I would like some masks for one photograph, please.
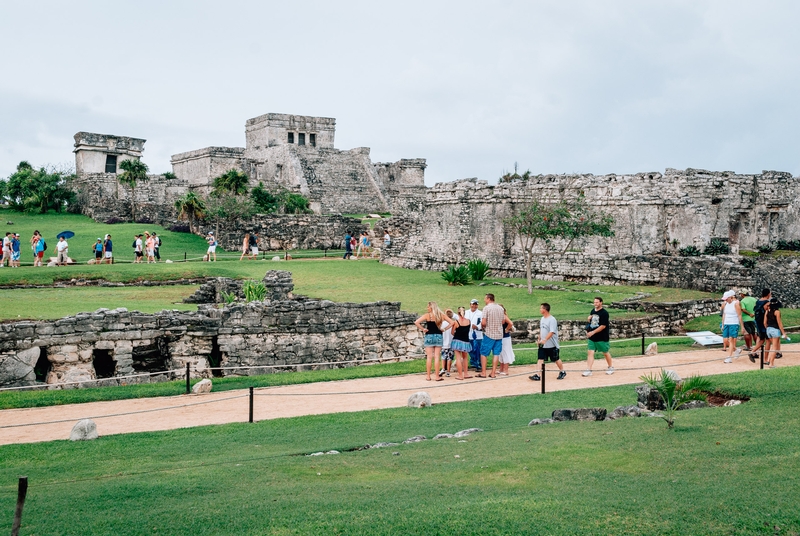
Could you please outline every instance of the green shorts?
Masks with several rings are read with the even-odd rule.
[[[588,340],[588,350],[593,351],[604,353],[608,353],[610,349],[610,343],[606,341],[596,341]]]

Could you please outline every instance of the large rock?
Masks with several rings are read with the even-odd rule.
[[[90,419],[83,419],[76,423],[71,432],[69,439],[72,441],[91,440],[99,438],[95,422]]]
[[[195,394],[201,394],[210,393],[212,389],[212,383],[210,379],[204,379],[192,386],[192,392]]]
[[[427,392],[422,391],[413,394],[408,398],[407,407],[421,408],[428,407],[432,406],[432,400],[430,396]]]
[[[15,354],[0,357],[0,385],[7,386],[13,386],[30,385],[34,384],[36,379],[34,368],[40,356],[40,347],[35,347],[20,351]]]
[[[652,355],[657,355],[658,353],[658,346],[657,342],[651,342],[647,347],[647,348],[644,354],[649,356]]]
[[[572,420],[583,421],[601,421],[605,419],[608,411],[604,408],[582,408],[574,409],[569,408],[563,409],[554,410],[552,414],[552,421],[568,421]]]
[[[706,401],[698,400],[693,400],[680,405],[675,410],[682,410],[697,409],[707,407],[710,405]]]
[[[660,394],[657,390],[653,389],[647,384],[634,386],[637,394],[637,401],[645,408],[650,411],[663,410],[665,409],[665,404]]]
[[[471,428],[459,431],[454,434],[454,437],[459,438],[464,437],[470,435],[474,433],[481,432],[483,431],[483,429],[477,428]]]
[[[631,417],[637,417],[641,416],[641,408],[637,405],[632,405],[628,406],[619,406],[612,411],[608,414],[607,419],[612,420],[628,416]]]

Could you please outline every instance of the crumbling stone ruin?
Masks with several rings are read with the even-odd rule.
[[[400,310],[397,302],[343,303],[291,297],[292,284],[290,272],[268,271],[263,281],[269,288],[268,299],[262,302],[239,303],[219,309],[216,305],[203,305],[198,312],[172,311],[146,314],[121,308],[113,310],[102,309],[53,321],[30,321],[0,324],[0,386],[21,386],[45,383],[55,387],[76,387],[73,383],[105,378],[99,385],[156,381],[185,377],[185,364],[190,363],[192,376],[265,374],[275,370],[249,367],[271,365],[292,368],[297,365],[320,366],[353,366],[348,361],[421,357],[422,338],[413,323],[415,315]],[[236,370],[211,371],[209,367],[244,367]],[[114,378],[146,373],[151,376],[120,379]],[[86,386],[98,386],[96,381]]]

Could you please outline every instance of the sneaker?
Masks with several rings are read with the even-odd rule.
[[[755,363],[756,361],[757,354],[753,353],[749,353],[748,357],[751,363]]]
[[[606,371],[606,374],[609,375],[613,374],[615,370],[613,367],[608,367]]]
[[[591,370],[587,370],[582,373],[582,376],[587,377],[592,375],[592,371]]]
[[[725,359],[724,358],[724,363],[732,363],[732,359],[733,358],[729,357]]]
[[[566,377],[567,373],[564,371],[560,371],[557,378],[558,380],[562,380]]]
[[[541,379],[539,375],[538,374],[534,374],[528,378],[531,380],[536,381],[540,381]]]
[[[744,349],[745,351],[749,352],[753,349],[749,346],[745,346]]]
[[[783,356],[781,352],[777,352],[775,355],[775,357],[779,359],[783,357]]]
[[[446,372],[444,368],[442,368],[439,372],[438,374],[439,376],[440,377],[444,376],[445,372]]]
[[[733,356],[734,358],[738,358],[741,354],[742,352],[742,348],[737,348],[734,353]]]
[[[446,372],[445,376],[448,377],[450,377],[450,372]]]

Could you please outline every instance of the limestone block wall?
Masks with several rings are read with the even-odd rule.
[[[242,169],[244,164],[244,148],[217,147],[209,147],[202,149],[176,154],[171,157],[171,162],[174,174],[189,185],[196,187],[200,187],[200,191],[204,194],[208,194],[211,188],[210,183],[213,178],[217,177],[232,169]]]
[[[210,366],[278,365],[284,366],[393,357],[418,358],[423,356],[421,335],[413,324],[415,315],[400,310],[399,303],[383,302],[360,304],[304,299],[288,299],[292,284],[289,272],[269,271],[264,280],[270,290],[271,300],[234,305],[221,309],[203,304],[197,312],[174,311],[146,314],[121,308],[113,310],[104,309],[51,321],[0,324],[0,386],[33,385],[40,381],[54,386],[105,378],[110,385],[118,383],[121,376],[150,373],[150,377],[128,378],[125,382],[159,381],[184,376],[185,363],[191,364],[193,376],[211,376]],[[248,374],[269,372],[263,369],[259,371],[238,370],[221,374]]]

